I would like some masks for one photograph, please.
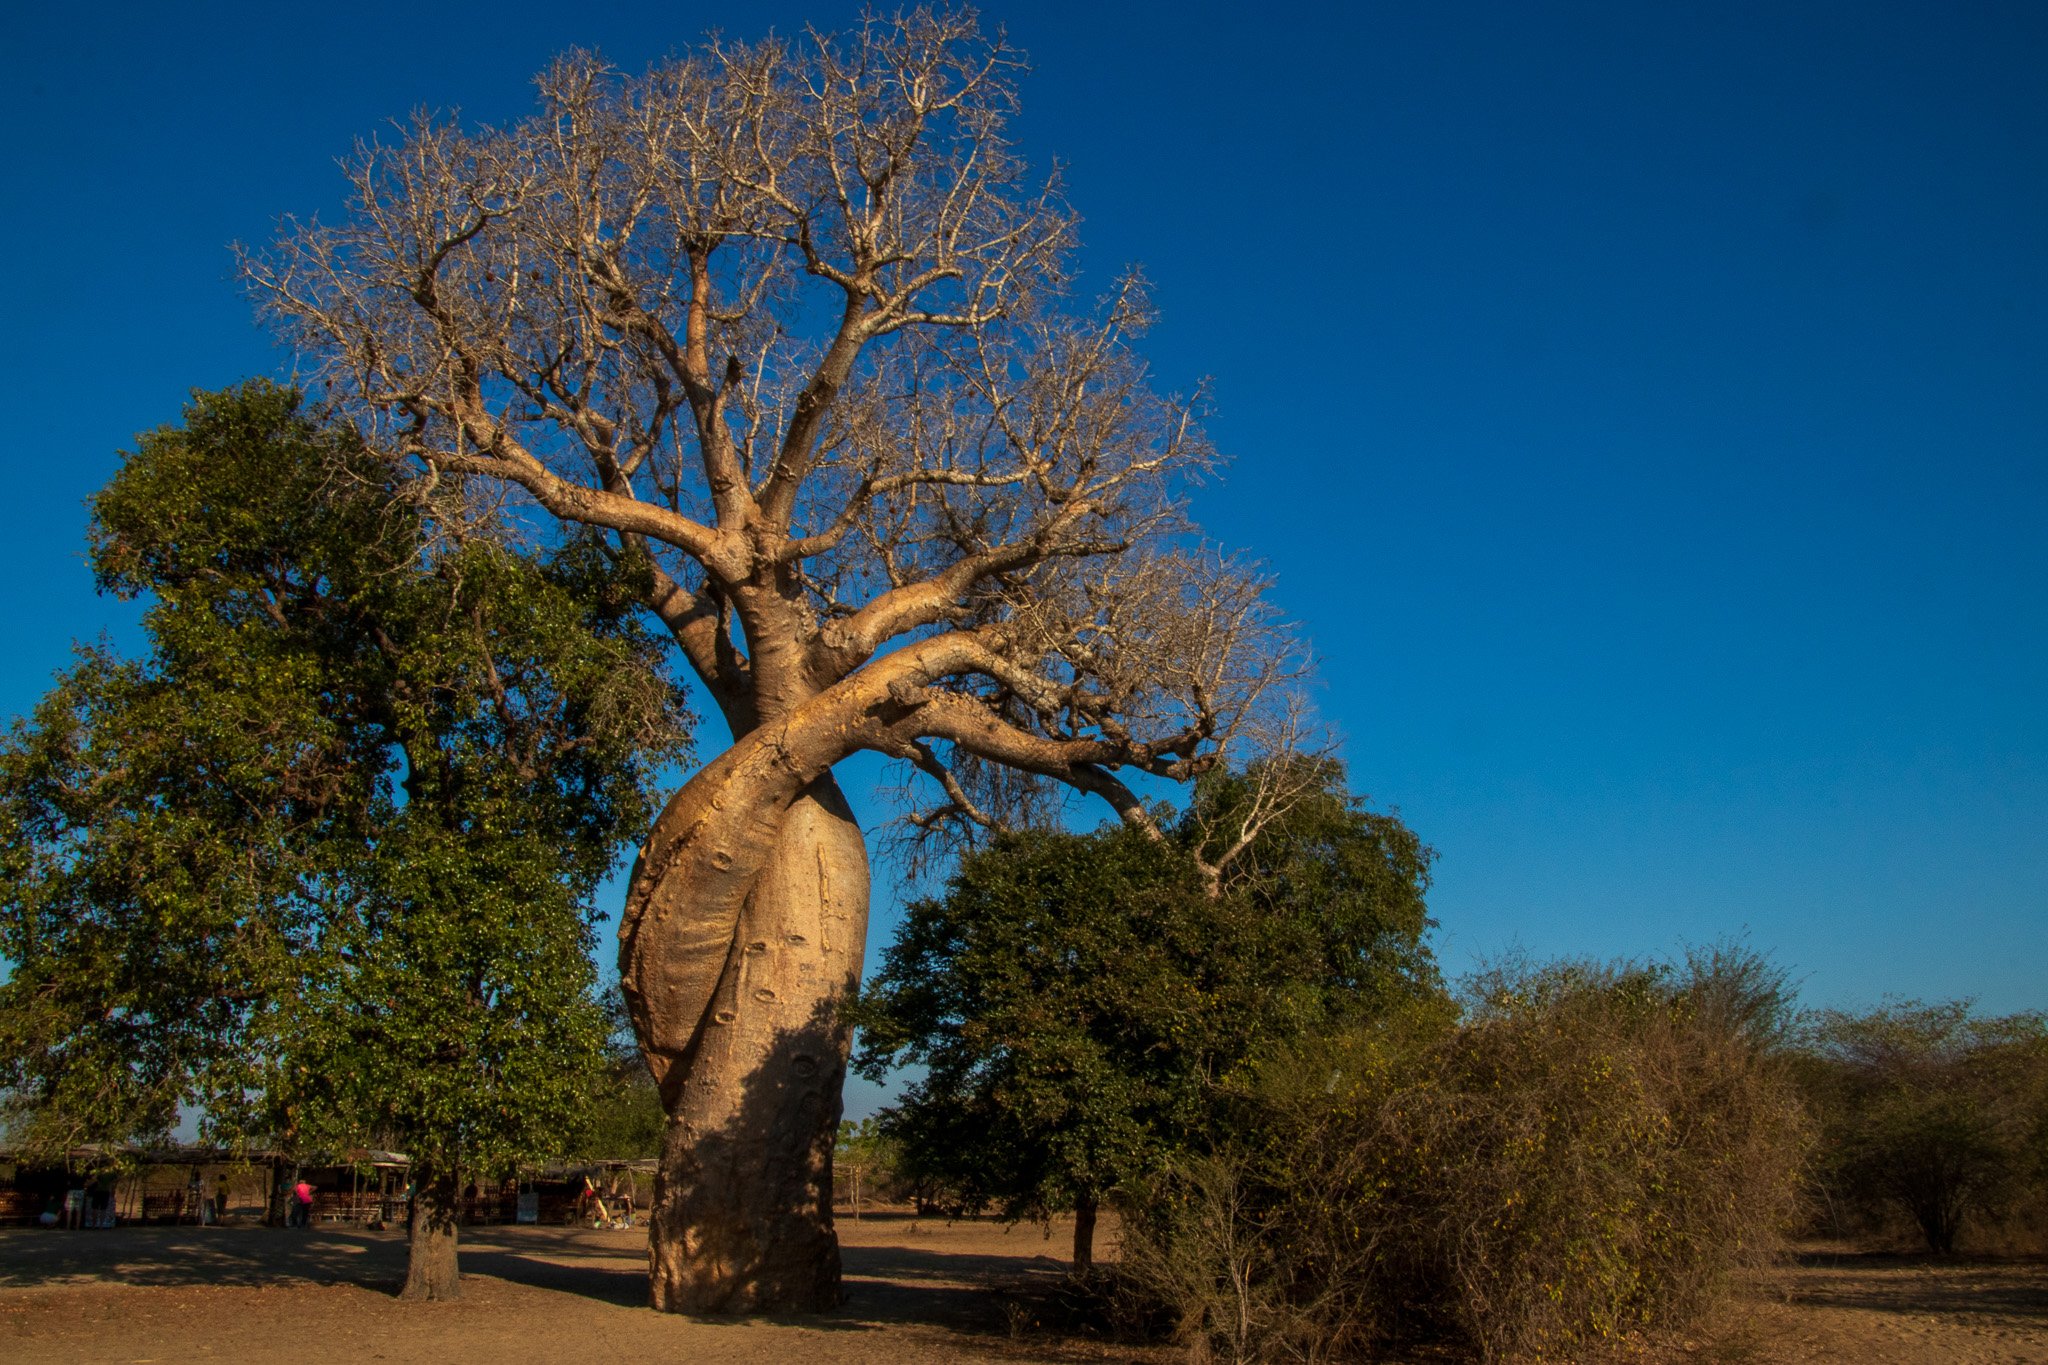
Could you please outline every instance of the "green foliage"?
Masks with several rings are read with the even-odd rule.
[[[1316,770],[1313,794],[1257,836],[1252,866],[1210,896],[1190,851],[1205,836],[1236,841],[1229,825],[1250,785],[1232,777],[1205,784],[1187,818],[1165,842],[1124,827],[1087,835],[1045,831],[1006,834],[964,860],[943,896],[914,903],[860,1005],[861,1069],[872,1077],[905,1062],[926,1068],[885,1125],[903,1143],[905,1176],[926,1192],[944,1188],[961,1207],[995,1206],[1013,1218],[1087,1204],[1158,1169],[1170,1153],[1200,1140],[1217,1095],[1258,1051],[1333,1020],[1368,1014],[1435,988],[1434,971],[1422,942],[1428,853],[1397,820],[1365,812],[1343,792],[1339,770]]]
[[[1134,833],[1091,835],[1040,833],[1006,836],[964,862],[943,899],[914,903],[861,1005],[862,1069],[875,1077],[893,1060],[927,1067],[890,1121],[918,1178],[947,1186],[965,1208],[997,1203],[1012,1217],[1038,1213],[1105,1190],[1157,1163],[1160,1145],[1198,1116],[1202,1090],[1193,1071],[1222,1015],[1216,997],[1229,981],[1184,971],[1205,938],[1203,901],[1186,860]]]
[[[840,1122],[835,1140],[834,1152],[835,1168],[856,1167],[870,1176],[891,1166],[897,1145],[876,1117],[870,1117],[858,1121],[844,1120]]]
[[[1293,792],[1283,818],[1261,825],[1239,856],[1223,869],[1224,889],[1246,906],[1251,937],[1245,945],[1261,953],[1260,973],[1273,991],[1288,993],[1273,1023],[1288,1034],[1345,1018],[1375,1015],[1441,991],[1440,977],[1424,941],[1431,922],[1425,904],[1434,853],[1394,815],[1372,811],[1349,792],[1343,767],[1332,760],[1297,759],[1265,761],[1246,770],[1219,769],[1201,778],[1175,831],[1175,842],[1214,866],[1221,852],[1238,842],[1258,805],[1261,783]]]
[[[2048,1132],[2048,1017],[2037,1013],[1988,1018],[1974,1015],[1968,1002],[1898,1002],[1863,1014],[1829,1011],[1816,1015],[1807,1036],[1803,1080],[1814,1110],[1821,1116],[1823,1141],[1818,1177],[1832,1203],[1867,1216],[1889,1208],[1908,1216],[1932,1251],[1950,1253],[1968,1223],[1990,1220],[2044,1186],[2043,1145]]]
[[[1680,1321],[1701,1307],[1733,1267],[1766,1255],[1793,1197],[1803,1131],[1797,1099],[1763,1032],[1740,1022],[1784,1017],[1782,983],[1767,969],[1748,968],[1748,986],[1714,970],[1711,954],[1679,970],[1583,965],[1492,972],[1461,1021],[1444,1009],[1414,1008],[1296,1046],[1260,1066],[1257,1084],[1233,1108],[1217,1151],[1180,1160],[1135,1206],[1125,1233],[1123,1267],[1128,1283],[1195,1345],[1243,1360],[1361,1354],[1394,1338],[1450,1338],[1491,1357],[1580,1358],[1593,1343]]]
[[[876,1117],[870,1117],[859,1121],[841,1120],[834,1146],[834,1168],[835,1190],[846,1195],[855,1217],[859,1217],[864,1201],[901,1194],[902,1145]]]
[[[275,1139],[310,1152],[375,1135],[444,1170],[459,1160],[481,1169],[556,1149],[604,1066],[604,1023],[592,989],[587,898],[650,816],[654,772],[680,752],[686,719],[632,616],[633,587],[586,543],[542,563],[455,533],[342,434],[320,428],[286,389],[253,384],[193,401],[182,426],[150,433],[93,505],[92,562],[105,590],[147,598],[148,657],[130,662],[90,649],[0,751],[0,949],[14,969],[0,993],[0,1078],[29,1102],[31,1139],[53,1145],[162,1130],[181,1104],[201,1104],[214,1137]]]
[[[606,988],[602,996],[608,1032],[602,1088],[591,1102],[572,1142],[570,1156],[597,1160],[651,1158],[660,1154],[669,1116],[638,1046],[622,991],[615,982]]]

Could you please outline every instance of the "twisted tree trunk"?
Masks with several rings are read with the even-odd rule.
[[[745,761],[753,747],[742,744],[687,785],[663,815],[636,870],[622,934],[622,980],[670,1115],[650,1225],[651,1298],[657,1309],[695,1313],[823,1310],[840,1302],[839,1258],[831,1211],[831,1162],[850,1038],[840,1007],[859,981],[868,909],[868,870],[863,839],[843,796],[828,774],[803,783],[809,768],[771,745],[759,764]]]

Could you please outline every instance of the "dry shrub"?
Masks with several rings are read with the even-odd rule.
[[[1578,1358],[1596,1343],[1684,1322],[1706,1306],[1734,1268],[1770,1255],[1793,1200],[1806,1123],[1774,1048],[1786,1013],[1782,981],[1751,954],[1716,949],[1674,968],[1572,966],[1497,970],[1480,981],[1462,1019],[1410,1015],[1300,1049],[1267,1065],[1215,1155],[1184,1162],[1136,1203],[1122,1256],[1127,1285],[1166,1314],[1198,1358],[1331,1360],[1365,1353],[1391,1340],[1424,1338],[1465,1343],[1486,1358]]]
[[[2048,1256],[2048,1190],[2037,1182],[2011,1193],[2008,1203],[1995,1212],[1982,1217],[1965,1232],[1964,1247],[1968,1252],[1999,1256],[2032,1257]]]
[[[1862,1014],[1828,1010],[1814,1016],[1805,1032],[1800,1058],[1803,1086],[1822,1129],[1815,1189],[1834,1234],[1892,1241],[1902,1229],[1915,1229],[1926,1248],[1940,1254],[1967,1249],[2025,1251],[2040,1245],[2040,1214],[2048,1199],[2048,1016],[2034,1012],[1991,1018],[1976,1014],[1970,1002],[1894,1001]]]

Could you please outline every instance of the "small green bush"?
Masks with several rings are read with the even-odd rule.
[[[1181,1163],[1135,1201],[1122,1255],[1127,1285],[1169,1319],[1200,1360],[1219,1350],[1232,1360],[1345,1358],[1397,1338],[1459,1341],[1488,1358],[1579,1358],[1591,1344],[1681,1322],[1701,1309],[1735,1268],[1770,1255],[1793,1200],[1807,1125],[1775,1048],[1787,1014],[1781,979],[1747,952],[1708,952],[1678,969],[1576,965],[1496,971],[1478,983],[1462,1019],[1422,1012],[1299,1048],[1268,1063],[1215,1154]]]

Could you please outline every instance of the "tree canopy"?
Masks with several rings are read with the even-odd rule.
[[[164,1131],[184,1104],[201,1108],[203,1130],[228,1141],[270,1140],[310,1155],[377,1137],[408,1149],[419,1188],[445,1206],[458,1167],[482,1172],[559,1148],[604,1068],[602,1013],[593,995],[589,896],[615,862],[620,842],[646,829],[657,769],[681,755],[688,720],[634,619],[635,586],[584,544],[533,561],[439,519],[431,502],[397,496],[387,466],[302,412],[292,391],[258,383],[194,399],[182,426],[149,433],[93,505],[92,561],[104,589],[147,600],[143,659],[89,648],[0,753],[0,948],[14,968],[0,992],[0,1067],[26,1105],[28,1132],[54,1144]]]
[[[1203,875],[1202,858],[1242,839],[1266,776],[1253,771],[1206,778],[1168,842],[1124,826],[1087,835],[1045,829],[1006,834],[964,859],[942,896],[914,902],[861,1003],[861,1069],[874,1076],[904,1062],[926,1068],[888,1120],[916,1174],[945,1184],[967,1206],[995,1203],[1012,1217],[1077,1207],[1086,1225],[1102,1195],[1159,1168],[1167,1155],[1201,1139],[1219,1094],[1243,1064],[1270,1046],[1439,988],[1423,938],[1430,852],[1395,817],[1370,811],[1344,791],[1341,768],[1321,763],[1301,800],[1265,815],[1220,887]],[[1085,1232],[1077,1233],[1077,1261],[1088,1257]]]

